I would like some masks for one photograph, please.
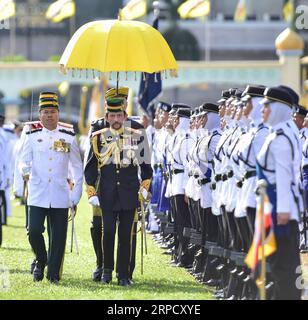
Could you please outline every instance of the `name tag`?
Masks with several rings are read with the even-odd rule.
[[[70,146],[71,144],[66,142],[60,141],[55,141],[54,144],[54,151],[59,152],[69,153],[70,151]]]

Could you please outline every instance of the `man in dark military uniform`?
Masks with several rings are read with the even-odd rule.
[[[93,216],[90,231],[93,245],[96,257],[96,269],[93,273],[92,278],[95,281],[100,281],[102,276],[103,270],[102,237],[102,213],[99,207],[93,205]],[[129,91],[129,87],[119,87],[117,91],[114,87],[110,89],[106,92],[105,97],[106,99],[115,98],[123,98],[124,107],[126,110],[127,103],[127,99]],[[132,251],[131,259],[130,264],[130,271],[129,278],[132,282],[132,277],[135,265],[136,241],[137,225],[138,219],[136,216],[133,228]],[[92,122],[89,134],[90,139],[94,132],[98,131],[104,128],[108,128],[109,124],[104,117],[99,119]],[[144,129],[144,127],[138,122],[128,117],[127,119],[132,129]],[[85,158],[86,160],[88,155],[86,152]]]
[[[85,169],[85,178],[88,186],[89,202],[95,206],[100,206],[102,210],[103,230],[103,272],[102,283],[110,283],[112,279],[112,272],[114,268],[114,244],[117,219],[118,221],[118,247],[117,262],[118,284],[124,286],[129,285],[131,253],[133,253],[132,246],[132,236],[134,224],[135,213],[138,206],[138,190],[144,190],[144,196],[150,185],[150,180],[152,176],[152,170],[150,164],[150,156],[145,132],[131,128],[125,121],[127,117],[125,110],[126,99],[122,97],[111,98],[107,95],[106,102],[106,108],[107,108],[106,119],[110,127],[104,128],[93,133],[91,139],[91,147]]]
[[[82,164],[78,145],[74,133],[64,129],[59,126],[59,108],[57,94],[50,92],[46,92],[40,94],[39,109],[39,116],[43,127],[38,129],[29,131],[26,136],[19,161],[19,168],[24,179],[28,181],[28,195],[27,200],[29,219],[28,234],[30,243],[33,251],[36,257],[36,263],[33,272],[33,281],[39,281],[43,280],[45,267],[48,261],[48,267],[47,278],[52,283],[56,283],[60,280],[64,254],[67,230],[68,216],[68,209],[77,205],[81,197],[83,180],[82,169]],[[44,229],[44,223],[46,216],[48,220],[49,242],[49,249],[47,253],[43,235]],[[71,178],[74,183],[74,187],[72,192],[67,178]],[[72,170],[72,176],[69,176],[69,166]]]

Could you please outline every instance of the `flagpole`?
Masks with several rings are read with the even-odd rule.
[[[205,61],[209,62],[210,60],[210,27],[208,18],[205,15]]]
[[[15,53],[16,43],[16,23],[15,16],[14,16],[10,18],[10,51],[10,55],[11,55],[13,59],[13,57]]]
[[[266,191],[267,183],[264,179],[263,179],[258,182],[258,189],[261,199],[260,207],[261,211],[261,280],[259,284],[260,298],[260,300],[266,300],[266,292],[265,288],[266,280],[266,259],[264,250],[265,248],[265,233],[264,212],[264,200]]]

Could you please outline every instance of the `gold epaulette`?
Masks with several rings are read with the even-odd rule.
[[[66,123],[62,122],[58,122],[58,125],[66,128],[73,129],[73,125],[71,124]]]
[[[92,137],[93,137],[99,134],[107,132],[109,129],[110,128],[103,128],[103,129],[96,131],[92,133]]]
[[[132,127],[125,127],[125,129],[131,133],[141,135],[142,133],[140,130],[131,128]]]

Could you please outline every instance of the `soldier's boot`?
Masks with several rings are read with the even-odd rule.
[[[107,284],[111,283],[112,279],[112,270],[110,269],[104,269],[103,272],[103,274],[101,279],[101,283],[106,284]]]
[[[103,271],[102,265],[103,263],[102,244],[102,230],[101,226],[94,226],[96,227],[91,227],[90,232],[91,230],[91,236],[94,249],[96,256],[96,269],[93,273],[92,277],[93,281],[100,281],[102,277]]]
[[[45,264],[42,264],[38,262],[37,261],[33,271],[33,281],[37,282],[38,281],[42,281],[44,277],[44,274]]]

